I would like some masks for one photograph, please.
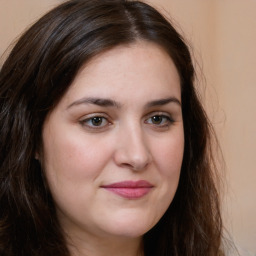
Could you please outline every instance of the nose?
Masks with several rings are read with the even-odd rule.
[[[117,144],[114,156],[115,163],[119,166],[128,168],[137,171],[143,170],[150,164],[152,160],[152,156],[146,140],[144,135],[142,129],[138,127],[134,127],[130,129],[125,129],[124,131],[120,132],[119,137],[116,144]]]

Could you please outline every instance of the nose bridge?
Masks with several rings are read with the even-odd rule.
[[[148,148],[146,137],[140,122],[129,122],[129,124],[124,126],[125,127],[120,127],[120,137],[118,141],[118,144],[116,152],[116,160],[119,165],[125,166],[133,169],[134,170],[140,170],[145,168],[149,164],[151,160],[151,156],[149,146]]]

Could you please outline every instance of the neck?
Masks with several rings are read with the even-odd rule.
[[[118,237],[106,238],[87,237],[82,239],[77,237],[73,237],[68,240],[68,247],[72,256],[113,256],[111,255],[120,256],[144,256],[142,238],[122,238]]]

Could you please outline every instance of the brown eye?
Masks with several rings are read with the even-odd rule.
[[[162,123],[163,117],[161,116],[153,116],[151,119],[153,124],[157,124],[158,125]]]
[[[91,119],[91,124],[94,126],[100,126],[102,124],[103,120],[103,118],[101,117],[94,117],[92,118]]]
[[[90,128],[96,128],[94,129],[99,128],[103,128],[107,126],[108,126],[109,122],[108,121],[105,117],[99,116],[95,116],[93,117],[87,118],[79,122],[84,126]]]
[[[154,125],[155,126],[159,128],[169,126],[175,121],[169,116],[160,114],[158,115],[154,115],[148,118],[145,122],[148,124]]]

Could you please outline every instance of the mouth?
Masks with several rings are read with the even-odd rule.
[[[110,184],[101,186],[101,188],[105,189],[108,191],[112,192],[117,195],[127,199],[138,199],[143,197],[149,193],[152,189],[154,186],[150,183],[148,181],[142,180],[138,180],[140,181],[124,181]]]

